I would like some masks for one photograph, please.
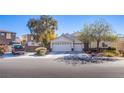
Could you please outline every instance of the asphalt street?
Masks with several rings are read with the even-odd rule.
[[[71,64],[73,63],[68,64],[65,62],[58,62],[54,60],[56,59],[48,58],[29,58],[17,57],[11,58],[11,57],[9,58],[0,58],[0,78],[124,78],[124,60],[118,60],[114,62],[108,62],[97,64],[93,63],[89,64],[81,64],[79,63],[75,64]]]

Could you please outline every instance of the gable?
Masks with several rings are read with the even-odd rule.
[[[74,43],[83,43],[81,41],[76,38],[74,41]]]
[[[53,42],[74,42],[72,40],[63,36],[61,36],[57,38],[52,41]]]

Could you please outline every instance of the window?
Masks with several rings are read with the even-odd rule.
[[[6,33],[6,39],[11,39],[11,33]]]
[[[102,47],[108,47],[108,45],[103,42],[102,45]]]

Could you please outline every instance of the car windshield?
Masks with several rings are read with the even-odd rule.
[[[19,49],[23,49],[23,46],[19,45],[15,45],[14,48]]]

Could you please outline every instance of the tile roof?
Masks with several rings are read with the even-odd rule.
[[[0,32],[3,32],[8,33],[6,32],[12,33],[16,33],[14,32],[13,32],[5,30],[0,30]]]
[[[64,34],[61,36],[63,36],[73,41],[73,42],[78,40],[78,37],[74,35],[76,34]]]

